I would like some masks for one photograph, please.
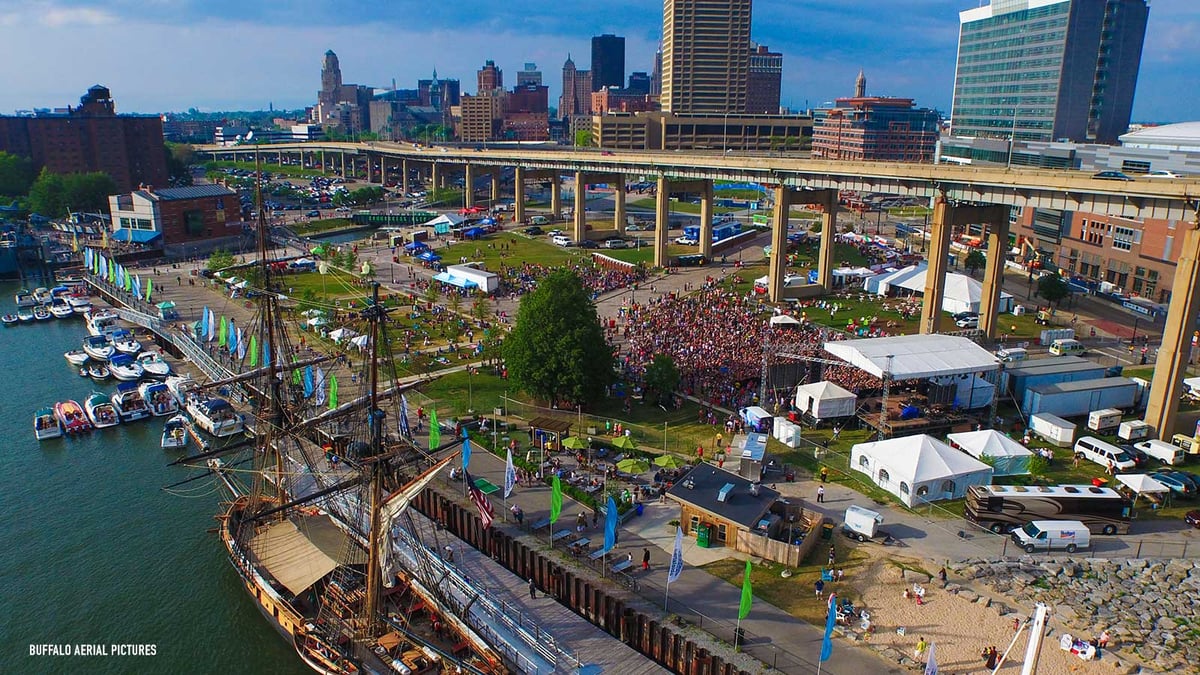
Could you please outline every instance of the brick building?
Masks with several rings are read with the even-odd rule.
[[[115,195],[109,198],[113,240],[161,247],[176,254],[211,249],[212,245],[242,236],[243,217],[237,192],[213,183],[192,186],[159,190],[149,186],[127,193]]]
[[[812,157],[824,159],[929,162],[933,159],[940,132],[940,117],[935,110],[915,107],[913,99],[865,96],[865,76],[860,72],[856,84],[856,96],[836,99],[835,107],[817,110],[814,116]]]
[[[162,119],[155,115],[116,115],[114,103],[107,88],[95,84],[81,99],[79,107],[31,116],[0,116],[0,150],[31,159],[36,172],[45,167],[56,174],[102,172],[111,176],[120,190],[128,190],[142,183],[167,185],[168,177]]]

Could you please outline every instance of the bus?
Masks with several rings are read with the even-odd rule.
[[[1132,501],[1114,489],[1086,485],[1035,486],[977,485],[968,487],[964,512],[966,519],[994,532],[1003,534],[1035,520],[1077,520],[1086,524],[1091,531],[1105,534],[1128,533],[1132,517]]]
[[[714,224],[712,231],[712,242],[718,242],[733,237],[741,232],[741,223],[736,221],[727,221]],[[683,232],[684,236],[699,241],[699,237],[700,225],[690,225],[683,228]]]

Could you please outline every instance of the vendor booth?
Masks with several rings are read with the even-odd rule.
[[[856,410],[857,398],[855,394],[831,382],[822,381],[798,386],[796,391],[795,406],[800,412],[809,416],[818,421],[853,416]]]
[[[1029,464],[1034,453],[1020,443],[995,430],[975,431],[949,434],[947,438],[952,446],[957,448],[976,458],[990,457],[994,471],[993,476],[1030,474]]]
[[[851,449],[851,468],[865,474],[878,486],[897,496],[901,502],[910,507],[933,501],[955,499],[965,496],[969,485],[989,485],[994,471],[991,467],[925,434],[857,444]]]

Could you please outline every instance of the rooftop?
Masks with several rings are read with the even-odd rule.
[[[169,201],[221,196],[233,196],[237,193],[224,186],[216,184],[203,184],[197,185],[157,190],[139,190],[138,193],[149,199],[161,201]]]
[[[1088,391],[1100,389],[1115,388],[1126,386],[1136,386],[1131,379],[1124,377],[1112,377],[1110,378],[1101,378],[1053,384],[1031,387],[1030,390],[1044,395],[1076,391]]]
[[[1191,121],[1143,128],[1139,130],[1122,135],[1118,138],[1122,144],[1135,146],[1151,144],[1156,145],[1174,145],[1200,148],[1200,121]]]
[[[763,515],[779,497],[780,493],[760,484],[757,495],[750,494],[751,481],[707,463],[700,463],[674,485],[667,495],[678,501],[688,504],[748,528],[757,526]],[[718,500],[719,494],[726,485],[733,485],[732,489],[724,502]]]

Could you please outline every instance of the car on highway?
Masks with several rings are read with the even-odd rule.
[[[1150,171],[1143,176],[1147,178],[1164,179],[1177,179],[1186,177],[1182,174],[1168,170],[1156,170],[1154,171]]]
[[[684,235],[679,237],[674,240],[676,244],[683,245],[688,245],[693,246],[698,245],[698,239]]]
[[[1099,179],[1129,181],[1133,180],[1133,178],[1120,171],[1110,170],[1108,171],[1103,171],[1093,174],[1093,178]]]
[[[1148,474],[1150,477],[1168,487],[1174,495],[1186,498],[1194,498],[1197,494],[1197,485],[1187,474],[1177,471],[1156,471]]]

